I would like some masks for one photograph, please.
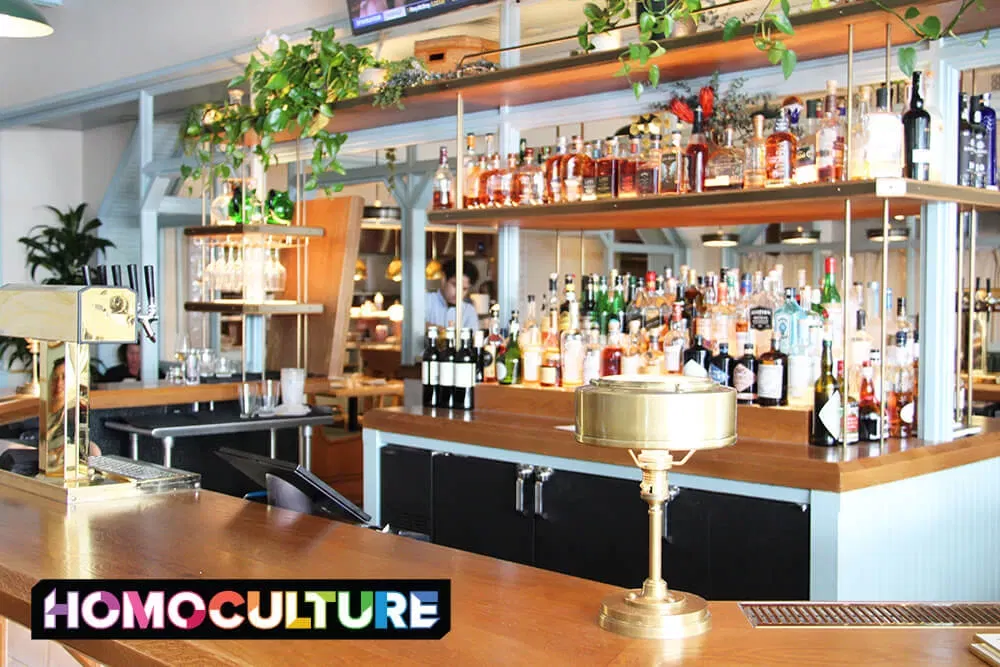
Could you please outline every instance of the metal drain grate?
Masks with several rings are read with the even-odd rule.
[[[749,602],[738,604],[753,627],[841,627],[848,626],[871,627],[936,626],[1000,626],[1000,604],[992,603],[859,603],[837,602],[815,603],[780,602],[770,603]]]

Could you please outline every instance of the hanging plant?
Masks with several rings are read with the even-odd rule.
[[[281,136],[289,134],[312,140],[311,173],[304,186],[308,190],[316,189],[319,175],[332,172],[344,175],[345,171],[337,156],[347,137],[345,133],[328,131],[336,103],[358,96],[360,73],[376,64],[370,50],[336,42],[334,28],[322,31],[311,29],[309,39],[303,43],[293,44],[269,34],[250,57],[243,73],[230,82],[230,88],[248,86],[250,91],[248,104],[201,105],[190,109],[181,131],[185,153],[196,158],[196,166],[185,165],[180,168],[185,179],[228,178],[239,170],[245,159],[245,146],[252,145],[252,153],[259,157],[265,169],[277,161],[273,148]],[[216,149],[224,155],[221,162],[215,162]]]
[[[659,65],[651,64],[643,80],[633,80],[632,73],[635,64],[645,67],[649,60],[663,55],[666,51],[655,35],[670,35],[676,23],[698,17],[704,12],[721,10],[730,5],[743,5],[742,0],[715,3],[710,0],[637,0],[635,13],[639,31],[639,40],[628,45],[619,57],[621,66],[615,75],[628,79],[637,100],[647,87],[658,87],[660,79]],[[798,65],[797,54],[786,41],[795,34],[791,18],[790,0],[768,0],[754,20],[753,42],[756,48],[765,53],[771,65],[780,65],[787,80]],[[918,43],[900,48],[898,58],[900,68],[908,78],[912,74],[916,60],[916,48],[919,44],[954,35],[954,30],[965,13],[974,7],[979,11],[986,11],[986,0],[962,0],[949,20],[933,15],[922,15],[918,8],[911,7],[901,12],[886,6],[881,0],[863,0],[898,18],[918,39]],[[588,52],[594,48],[590,37],[616,28],[634,16],[627,0],[605,0],[603,7],[593,2],[584,4],[583,13],[586,20],[578,29],[578,42]],[[723,25],[723,40],[728,41],[739,35],[746,19],[731,17]],[[830,0],[812,0],[810,10],[825,9],[831,5]],[[989,36],[988,31],[979,42],[985,47]]]

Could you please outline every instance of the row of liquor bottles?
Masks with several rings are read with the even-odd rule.
[[[819,100],[807,100],[805,120],[799,123],[801,102],[794,98],[784,106],[772,132],[765,137],[763,115],[753,116],[753,134],[741,148],[734,145],[734,130],[728,127],[722,145],[711,145],[704,134],[701,107],[695,109],[690,136],[684,145],[681,133],[675,130],[666,143],[657,135],[585,143],[581,137],[558,137],[555,148],[545,147],[538,152],[522,143],[519,154],[509,153],[505,162],[495,150],[493,135],[486,135],[486,154],[477,155],[474,135],[469,134],[461,167],[464,171],[463,208],[538,205],[726,189],[759,188],[844,180],[849,172],[852,179],[903,176],[919,180],[942,180],[931,161],[932,116],[925,108],[920,89],[922,72],[914,72],[908,109],[902,115],[890,108],[888,88],[878,88],[872,101],[872,87],[862,86],[853,127],[847,127],[845,107],[839,103],[836,81],[828,81],[822,112]],[[997,188],[996,117],[988,94],[977,96],[961,95],[958,184],[983,188]],[[433,209],[450,209],[456,207],[456,181],[448,163],[447,148],[441,147],[439,168],[434,177]],[[850,168],[845,168],[846,138],[851,134]]]
[[[500,330],[499,309],[494,305],[488,331],[462,332],[462,347],[456,350],[452,329],[441,342],[437,329],[430,331],[424,357],[424,388],[426,405],[472,409],[474,388],[466,380],[471,372],[475,382],[575,387],[605,375],[680,374],[705,377],[736,388],[741,404],[815,406],[825,371],[825,337],[829,338],[830,367],[841,368],[832,385],[841,396],[846,385],[851,406],[871,408],[863,390],[865,374],[881,378],[881,351],[877,285],[870,285],[867,292],[859,284],[851,291],[846,306],[856,324],[850,340],[850,367],[844,385],[842,350],[835,341],[842,330],[843,312],[831,257],[822,291],[807,287],[782,289],[782,267],[778,266],[766,276],[742,276],[740,290],[727,291],[736,273],[722,269],[720,278],[711,273],[703,278],[684,266],[679,279],[650,272],[644,280],[613,274],[611,293],[605,276],[586,276],[583,300],[576,298],[573,275],[566,276],[563,302],[558,297],[556,275],[550,277],[549,294],[540,317],[532,294],[528,298],[527,319],[522,327],[518,311],[513,312],[506,331]],[[918,351],[916,332],[906,313],[905,300],[900,298],[895,317],[887,316],[888,362],[885,387],[879,382],[872,393],[876,404],[884,396],[889,398],[888,433],[905,438],[915,431],[915,414],[904,406],[913,405],[913,369]],[[832,434],[832,408],[822,404],[815,411]],[[470,363],[468,371],[441,370],[443,363]],[[868,424],[867,436],[880,433]],[[902,336],[902,347],[891,344]],[[868,311],[877,325],[869,325]]]

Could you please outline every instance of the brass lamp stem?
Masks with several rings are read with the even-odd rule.
[[[669,451],[663,450],[642,451],[637,459],[642,470],[642,480],[640,484],[641,496],[649,505],[649,575],[642,586],[642,597],[654,600],[666,600],[668,590],[666,581],[662,578],[662,552],[664,503],[669,499],[669,489],[667,481],[667,472],[672,464],[672,457]]]

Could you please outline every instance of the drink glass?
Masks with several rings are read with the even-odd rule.
[[[281,393],[281,382],[274,380],[263,380],[260,384],[260,413],[273,413],[280,403]]]
[[[187,385],[193,385],[200,384],[200,356],[192,351],[185,356],[184,362],[184,383]]]
[[[261,387],[259,383],[252,382],[239,383],[238,394],[241,418],[251,418],[257,415],[260,410],[262,402]]]
[[[304,368],[283,368],[280,372],[281,393],[284,398],[283,404],[293,408],[302,407],[304,404],[304,386],[306,374]]]

